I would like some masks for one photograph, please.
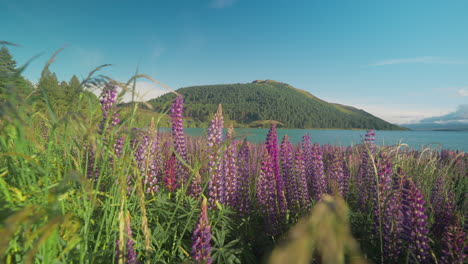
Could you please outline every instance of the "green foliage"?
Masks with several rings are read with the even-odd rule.
[[[367,263],[360,251],[359,245],[351,234],[349,219],[349,210],[344,200],[340,197],[335,198],[327,195],[313,209],[309,216],[305,217],[289,231],[287,241],[285,241],[273,251],[270,260],[270,264],[293,263],[310,263],[314,260],[320,260],[320,263],[348,263],[344,260],[349,257],[349,263],[359,264],[357,263]]]
[[[3,108],[0,114],[0,238],[0,263],[115,263],[116,240],[127,239],[126,219],[133,233],[134,248],[141,263],[191,263],[190,255],[193,231],[200,213],[200,199],[186,194],[187,185],[174,192],[168,191],[160,178],[157,193],[145,193],[144,176],[135,159],[134,135],[130,128],[148,125],[151,119],[156,120],[155,128],[169,125],[169,117],[134,105],[121,108],[122,124],[98,134],[100,107],[96,96],[82,87],[75,75],[69,83],[59,82],[53,73],[45,69],[34,99],[34,107],[22,100],[14,107]],[[378,243],[375,243],[372,217],[373,207],[359,212],[356,199],[360,192],[356,184],[359,161],[353,158],[359,157],[362,150],[358,146],[351,149],[348,162],[351,176],[350,192],[346,199],[327,197],[315,204],[310,215],[302,220],[292,217],[287,218],[285,225],[291,230],[283,236],[269,237],[264,231],[264,220],[255,203],[255,183],[258,172],[251,172],[251,212],[247,215],[240,215],[232,208],[220,205],[216,210],[210,210],[208,216],[211,227],[213,263],[258,263],[272,252],[270,263],[293,263],[300,260],[309,263],[360,263],[379,260]],[[417,155],[399,147],[377,149],[393,157],[394,167],[400,167],[418,183],[426,200],[430,197],[436,178],[441,177],[447,180],[446,193],[453,193],[457,206],[455,213],[459,215],[466,211],[466,156],[441,163],[437,151],[425,150]],[[207,167],[203,158],[205,144],[201,143],[200,148],[193,152],[188,170],[192,176],[198,172],[202,175],[205,195],[210,175],[202,171]],[[255,92],[259,85],[269,91],[290,88],[271,82],[252,84]],[[114,145],[121,136],[125,138],[121,155],[116,155]],[[83,112],[70,110],[60,102],[69,100],[78,109],[89,109]],[[341,106],[339,112],[351,115],[360,110]],[[87,175],[96,168],[100,169],[98,177],[92,180]],[[172,155],[172,145],[159,151]],[[4,94],[8,102],[18,95]],[[160,134],[168,143],[172,140],[168,134]],[[92,149],[94,166],[88,166]],[[44,108],[37,112],[37,102],[42,102]],[[429,214],[429,224],[434,225],[434,216]],[[157,111],[167,112],[167,105]],[[4,69],[15,69],[10,64]],[[366,259],[361,255],[361,249],[365,253]],[[72,102],[70,96],[77,93]]]
[[[272,119],[285,127],[292,128],[310,128],[365,129],[398,130],[402,128],[384,121],[364,111],[350,107],[325,102],[302,90],[297,89],[287,84],[271,81],[256,81],[248,84],[235,84],[200,86],[182,88],[176,91],[185,96],[184,115],[202,123],[208,122],[212,113],[216,112],[218,104],[222,104],[226,117],[234,121],[240,126],[263,127],[269,127]],[[174,94],[167,94],[149,101],[157,112],[161,112],[174,98]]]
[[[0,103],[5,103],[7,98],[17,101],[19,100],[19,97],[25,97],[32,92],[33,86],[30,82],[24,79],[21,75],[21,69],[16,68],[16,61],[14,60],[6,46],[2,46],[0,50]]]

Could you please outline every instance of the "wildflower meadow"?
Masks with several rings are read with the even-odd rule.
[[[363,131],[363,143],[348,147],[317,144],[311,135],[305,134],[300,144],[292,144],[288,136],[278,138],[276,125],[272,125],[264,143],[252,143],[243,138],[223,116],[222,104],[213,115],[205,136],[193,137],[184,134],[184,95],[179,94],[163,115],[155,117],[143,126],[137,126],[135,122],[140,104],[134,103],[130,112],[122,115],[119,103],[124,93],[131,92],[133,79],[124,85],[105,77],[98,82],[92,77],[81,81],[81,86],[100,89],[100,108],[96,108],[80,94],[76,99],[76,107],[90,108],[88,116],[73,112],[58,115],[47,101],[48,93],[20,96],[10,93],[1,105],[0,139],[0,263],[463,263],[467,261],[467,201],[468,155],[457,150],[411,149],[404,145],[380,146],[373,143],[380,132],[372,130]],[[162,116],[170,118],[171,130],[167,133],[160,129]],[[40,98],[43,103],[43,112],[33,108]]]

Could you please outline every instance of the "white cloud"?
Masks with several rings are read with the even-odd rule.
[[[370,113],[375,116],[380,118],[388,122],[396,124],[403,124],[416,123],[423,119],[435,116],[438,116],[450,113],[450,110],[445,110],[430,108],[423,108],[419,106],[402,104],[383,106],[385,105],[363,104],[349,104],[355,107],[363,110]]]
[[[458,90],[458,95],[464,97],[464,96],[468,96],[468,88],[462,88]]]
[[[212,0],[211,5],[212,8],[226,8],[231,6],[238,0]]]
[[[468,104],[463,104],[465,105],[459,105],[456,110],[444,115],[440,115],[427,118],[424,119],[420,121],[420,123],[427,124],[435,123],[436,124],[451,124],[455,123],[462,124],[468,124]]]
[[[159,46],[155,46],[152,51],[152,56],[154,57],[158,57],[162,55],[162,53],[166,50],[163,47],[158,45]]]
[[[135,101],[146,101],[160,96],[168,92],[168,90],[159,86],[154,83],[150,82],[137,82],[136,84],[135,95]],[[126,92],[122,99],[123,102],[130,102],[132,98],[132,94],[131,91],[127,91],[129,92]]]
[[[451,58],[441,57],[434,57],[428,56],[426,57],[418,57],[408,58],[392,59],[379,61],[374,63],[370,64],[370,66],[381,66],[399,64],[415,63],[436,64],[466,64],[466,62],[465,61],[457,60]]]

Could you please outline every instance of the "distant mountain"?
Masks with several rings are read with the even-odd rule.
[[[329,103],[314,96],[308,92],[293,87],[287,84],[269,80],[263,81],[257,80],[251,83],[241,84],[230,84],[208,85],[181,88],[176,91],[184,96],[184,115],[198,122],[208,123],[212,114],[216,112],[218,104],[222,104],[225,117],[236,122],[237,126],[256,127],[267,127],[273,122],[277,122],[279,126],[287,128],[312,128],[335,129],[362,129],[401,130],[406,128],[391,124],[364,111],[350,106]],[[175,98],[175,94],[166,94],[147,102],[154,107],[155,112],[165,112]]]
[[[460,123],[453,122],[449,123],[426,123],[408,124],[404,124],[404,126],[410,129],[415,130],[430,130],[451,131],[468,131],[468,123],[462,124],[464,123]]]
[[[434,117],[426,118],[421,120],[417,123],[409,124],[405,124],[404,126],[411,129],[418,130],[447,130],[464,131],[468,131],[468,104],[458,106],[456,111],[446,115]]]

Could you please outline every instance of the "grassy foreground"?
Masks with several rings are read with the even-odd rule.
[[[224,124],[221,106],[212,118],[206,137],[192,138],[183,134],[182,118],[183,98],[179,95],[166,113],[171,118],[172,133],[158,133],[158,119],[153,120],[145,129],[134,129],[138,104],[120,120],[116,106],[123,92],[118,94],[115,81],[102,82],[101,109],[90,109],[88,116],[74,112],[57,115],[47,103],[47,93],[38,93],[47,110],[39,111],[35,107],[36,98],[11,94],[0,109],[0,263],[331,263],[462,263],[466,261],[467,199],[468,160],[464,153],[446,150],[410,150],[404,146],[380,147],[373,144],[374,132],[369,130],[362,144],[351,148],[313,144],[307,134],[299,145],[292,145],[286,136],[278,143],[274,124],[263,144],[252,144],[236,136],[232,129],[222,135]]]

